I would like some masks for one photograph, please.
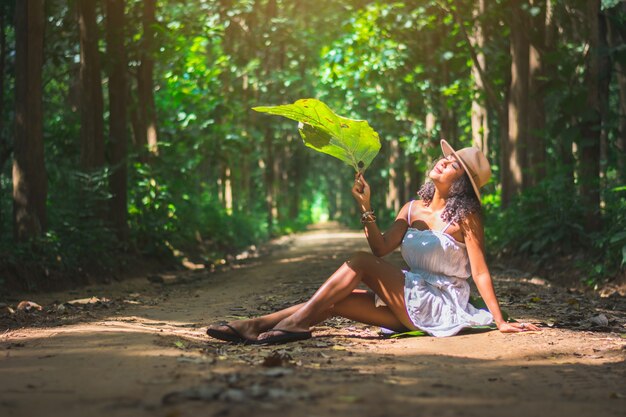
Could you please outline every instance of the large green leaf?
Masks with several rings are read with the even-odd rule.
[[[301,99],[288,105],[254,107],[253,110],[270,114],[282,116],[299,122],[299,131],[306,146],[335,157],[354,167],[356,171],[364,171],[370,164],[379,151],[381,146],[378,133],[373,130],[366,121],[346,118],[337,115],[324,103],[316,99]]]

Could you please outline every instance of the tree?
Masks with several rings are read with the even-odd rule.
[[[597,231],[601,225],[599,213],[600,205],[600,163],[603,108],[608,97],[608,86],[607,79],[610,75],[610,68],[606,52],[606,22],[600,10],[600,0],[587,0],[587,8],[589,51],[586,59],[585,72],[585,84],[587,92],[586,101],[586,109],[582,119],[581,128],[581,138],[579,142],[580,162],[580,193],[585,212],[586,225],[589,230]]]
[[[158,141],[157,118],[154,94],[154,83],[153,79],[155,46],[156,4],[156,0],[143,0],[143,14],[142,19],[143,33],[141,43],[140,64],[137,76],[138,94],[138,102],[137,104],[139,120],[138,145],[143,146],[147,145],[150,152],[155,154],[158,153]]]
[[[472,77],[476,86],[477,91],[472,101],[471,117],[473,145],[482,150],[485,155],[489,155],[489,148],[488,141],[489,135],[488,112],[484,102],[485,88],[480,75],[477,65],[479,65],[482,69],[486,69],[486,58],[483,50],[485,42],[484,32],[480,18],[485,12],[485,0],[479,0],[473,11],[474,19],[474,28],[471,39],[477,50],[477,63],[472,65]]]
[[[529,102],[528,115],[528,131],[526,151],[527,155],[527,167],[524,178],[524,187],[536,185],[545,175],[546,144],[544,139],[546,124],[545,105],[546,83],[546,71],[545,54],[553,49],[552,37],[547,35],[552,34],[554,23],[554,16],[552,8],[552,0],[535,0],[532,5],[537,11],[535,15],[530,17],[529,34],[530,42],[528,98]]]
[[[104,135],[103,104],[100,60],[98,48],[98,31],[96,19],[96,2],[89,0],[77,0],[80,41],[80,71],[79,76],[80,80],[81,150],[81,165],[83,169],[88,170],[98,169],[104,166],[105,159],[104,146]]]
[[[623,24],[626,17],[626,2],[621,2],[606,12],[608,42],[611,49],[615,55],[613,60],[614,66],[614,73],[616,78],[619,95],[618,128],[615,146],[617,150],[616,158],[617,162],[618,181],[622,183],[626,183],[626,58],[626,54],[624,51],[626,43],[626,25]]]
[[[10,26],[10,17],[14,12],[12,4],[3,3],[0,7],[0,172],[3,171],[5,164],[11,158],[12,146],[8,136],[5,132],[5,115],[6,109],[5,96],[7,80],[9,78],[7,69],[7,57],[9,53],[7,42],[7,33]]]
[[[507,183],[503,185],[502,201],[504,205],[508,204],[513,196],[521,191],[524,185],[524,170],[527,169],[526,150],[528,138],[528,114],[529,110],[528,101],[529,71],[529,39],[525,32],[528,26],[528,20],[525,12],[522,8],[522,0],[511,0],[511,46],[511,81],[510,94],[508,102],[508,140],[506,144],[506,153],[508,157],[508,171],[504,177]]]
[[[13,169],[13,194],[14,236],[17,241],[24,241],[41,235],[47,226],[46,208],[47,188],[47,177],[44,160],[43,133],[42,82],[44,30],[45,26],[44,0],[17,1],[15,20],[16,41],[15,102],[15,135]]]
[[[127,84],[126,80],[127,66],[125,46],[124,18],[125,0],[106,0],[106,27],[109,74],[108,90],[109,96],[109,162],[112,167],[112,172],[110,180],[110,188],[112,197],[110,203],[110,219],[120,238],[125,240],[128,231],[127,222],[127,135],[126,98]]]

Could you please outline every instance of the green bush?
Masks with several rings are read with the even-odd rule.
[[[491,249],[504,256],[523,256],[541,264],[560,256],[584,253],[578,264],[586,284],[593,286],[618,274],[626,264],[626,201],[623,188],[614,189],[611,194],[605,196],[605,210],[598,214],[603,218],[601,231],[593,233],[585,228],[584,215],[580,198],[565,175],[554,175],[520,194],[507,209],[501,210],[498,194],[486,196],[484,202],[486,213],[486,236]]]

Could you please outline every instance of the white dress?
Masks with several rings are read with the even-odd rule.
[[[476,325],[490,325],[494,317],[487,311],[477,309],[469,303],[470,289],[467,279],[471,276],[470,263],[465,244],[457,241],[445,231],[451,223],[447,224],[442,231],[428,230],[421,230],[409,227],[402,241],[401,254],[410,269],[404,272],[405,278],[404,298],[408,314],[414,325],[421,330],[438,337],[452,336],[464,328]],[[409,205],[408,225],[412,224],[410,214],[413,201]],[[377,296],[377,305],[385,305]]]

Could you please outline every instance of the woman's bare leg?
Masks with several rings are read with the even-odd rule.
[[[278,311],[262,316],[250,319],[240,320],[230,322],[229,325],[236,329],[239,333],[248,339],[253,340],[257,338],[259,334],[272,328],[283,319],[290,316],[300,309],[306,303],[300,303]],[[227,326],[215,325],[213,326],[209,326],[209,328],[217,329],[224,332],[233,332]],[[321,322],[326,318],[322,318]]]
[[[374,295],[364,290],[354,289],[352,293],[329,309],[313,319],[312,326],[334,316],[339,316],[363,323],[400,331],[406,330],[406,326],[396,317],[389,307],[376,307]],[[306,304],[301,303],[282,310],[252,319],[240,320],[229,323],[245,337],[252,340],[256,339],[259,334],[275,327],[278,323],[294,314]],[[222,331],[233,331],[224,326],[212,326]]]
[[[400,321],[388,306],[375,307],[375,301],[374,294],[364,290],[356,289],[347,297],[335,305],[331,311],[331,316],[339,316],[370,325],[382,327],[397,331],[407,331],[407,327]]]
[[[369,253],[359,252],[344,264],[327,280],[305,304],[288,316],[276,323],[274,327],[291,331],[307,331],[318,319],[326,314],[330,315],[334,306],[351,295],[353,291],[360,282],[364,283],[380,296],[387,305],[389,310],[405,328],[414,328],[414,327],[406,311],[404,300],[404,273],[398,268]],[[273,335],[271,331],[259,334],[259,340]]]
[[[407,315],[404,300],[404,274],[400,269],[369,253],[359,252],[354,255],[335,272],[316,292],[308,301],[258,318],[236,321],[229,324],[248,339],[256,339],[262,333],[264,337],[271,336],[271,332],[266,332],[275,327],[282,329],[296,331],[307,331],[309,327],[318,323],[333,315],[337,315],[365,323],[395,329],[415,328]],[[388,307],[375,308],[373,296],[355,289],[360,282],[364,283],[384,300]],[[223,331],[230,331],[226,326],[214,326]]]

